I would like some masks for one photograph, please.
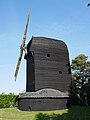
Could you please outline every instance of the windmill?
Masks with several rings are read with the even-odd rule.
[[[26,51],[27,53],[25,44],[26,38],[26,37],[28,26],[30,15],[30,10],[28,13],[27,23],[26,21],[26,26],[23,37],[22,43],[20,49],[20,56],[19,56],[16,68],[15,75],[15,81],[16,81],[19,69],[22,58],[23,54],[23,49],[26,54]]]
[[[32,37],[30,41],[27,45],[27,50],[25,45],[26,37],[28,26],[30,14],[30,12],[29,11],[28,16],[26,26],[22,42],[20,49],[20,56],[19,56],[16,68],[15,75],[15,81],[16,81],[20,65],[23,54],[24,51],[26,55],[26,57],[25,55],[27,69],[26,70],[26,91],[22,93],[19,93],[18,100],[18,109],[23,110],[29,111],[32,110],[57,110],[62,109],[67,107],[67,102],[69,99],[68,91],[70,83],[71,83],[71,74],[70,69],[69,58],[68,49],[66,45],[62,40],[58,40],[50,38],[42,37]]]

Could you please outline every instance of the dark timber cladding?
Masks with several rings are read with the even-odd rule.
[[[68,91],[70,83],[71,77],[71,72],[70,68],[69,57],[68,50],[66,44],[62,41],[49,38],[41,37],[32,37],[32,38],[28,44],[27,47],[27,51],[28,53],[26,57],[27,63],[27,76],[26,91],[28,92],[32,91],[33,92],[41,89],[50,88],[59,90],[64,92]]]

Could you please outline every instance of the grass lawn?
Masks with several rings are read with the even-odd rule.
[[[29,111],[31,112],[27,111],[29,112],[25,111],[21,111],[16,108],[8,108],[0,109],[0,120],[90,120],[90,107],[84,107],[76,106],[71,107],[73,108],[63,110],[51,111],[44,111],[46,112],[42,111],[35,111],[37,112]]]

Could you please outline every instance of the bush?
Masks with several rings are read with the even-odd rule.
[[[18,96],[14,94],[10,93],[10,94],[1,93],[3,94],[0,94],[0,108],[6,108],[18,106],[18,101],[17,100]]]

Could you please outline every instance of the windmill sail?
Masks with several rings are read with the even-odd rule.
[[[28,16],[25,30],[22,43],[20,49],[20,56],[19,56],[16,68],[15,75],[15,81],[16,81],[19,69],[22,57],[23,53],[23,50],[25,50],[25,45],[26,37],[28,26],[30,15],[30,10],[28,13]]]

